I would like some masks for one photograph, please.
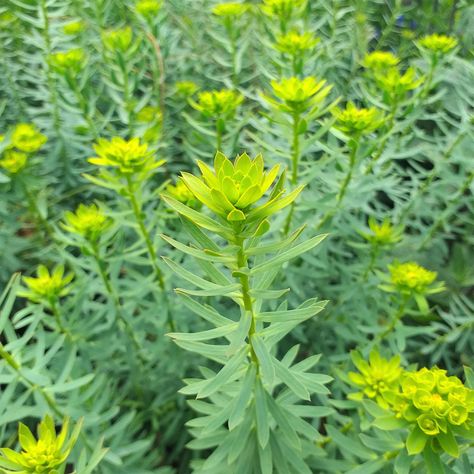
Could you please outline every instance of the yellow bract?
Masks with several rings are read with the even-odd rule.
[[[277,37],[276,46],[275,44],[276,49],[284,53],[292,55],[300,55],[304,52],[313,48],[320,42],[320,39],[316,37],[310,32],[302,33],[301,34],[295,31],[293,31],[284,35],[280,35]]]
[[[74,277],[72,273],[64,275],[64,266],[60,265],[56,266],[51,273],[48,270],[44,265],[40,265],[37,270],[37,277],[23,277],[23,280],[27,287],[27,290],[20,290],[18,294],[35,302],[45,301],[52,301],[56,300],[60,297],[66,295],[69,291],[68,286]]]
[[[180,81],[176,82],[176,91],[181,95],[188,97],[192,96],[199,88],[199,86],[195,83],[191,81]]]
[[[162,8],[163,2],[162,0],[139,0],[135,5],[135,10],[139,13],[144,16],[148,16],[150,15],[157,14],[160,10]]]
[[[444,35],[436,34],[432,34],[424,37],[420,40],[418,44],[423,48],[435,53],[446,54],[452,50],[457,46],[458,42],[456,38]]]
[[[166,192],[171,196],[178,201],[188,205],[189,206],[193,207],[196,202],[194,195],[182,180],[178,179],[175,185],[169,184],[166,188]]]
[[[217,16],[226,17],[238,17],[243,15],[248,9],[249,5],[241,3],[233,2],[227,2],[229,3],[224,3],[216,5],[211,12]]]
[[[64,33],[68,35],[76,35],[80,33],[85,29],[85,25],[83,21],[78,20],[78,21],[71,22],[65,25],[63,28]]]
[[[119,29],[111,30],[102,33],[103,42],[106,48],[112,51],[119,51],[123,52],[127,51],[131,44],[133,36],[132,29],[129,27]]]
[[[113,137],[111,140],[101,139],[94,145],[94,149],[97,154],[96,157],[89,158],[89,162],[96,165],[115,168],[121,173],[125,175],[141,172],[154,170],[163,164],[163,161],[158,161],[154,160],[153,153],[148,147],[147,143],[141,144],[139,138],[134,138],[127,141],[120,137]]]
[[[203,176],[199,178],[188,173],[182,173],[182,180],[197,199],[217,214],[225,218],[229,221],[245,221],[246,213],[252,204],[256,203],[272,185],[279,171],[279,164],[267,172],[264,171],[264,164],[262,155],[257,155],[253,160],[245,153],[238,155],[233,164],[225,155],[219,152],[215,155],[214,170],[199,160],[198,164]]]
[[[208,91],[199,93],[198,96],[197,103],[190,100],[190,104],[197,110],[209,117],[224,118],[228,118],[234,115],[235,112],[244,99],[243,95],[236,91],[227,89],[224,89],[216,91]]]
[[[20,445],[22,450],[19,454],[8,448],[4,448],[0,450],[1,454],[0,460],[5,460],[9,470],[1,472],[9,472],[45,474],[57,473],[59,468],[63,467],[73,447],[77,440],[82,425],[82,421],[77,423],[68,440],[69,422],[69,418],[65,419],[60,433],[56,435],[56,431],[53,420],[49,415],[38,425],[38,439],[35,438],[28,427],[21,423],[19,425],[18,434]]]
[[[352,102],[348,102],[345,109],[337,109],[333,112],[336,117],[336,122],[335,127],[348,135],[353,135],[358,136],[370,133],[379,127],[384,121],[383,113],[375,108],[357,108]]]
[[[15,174],[22,170],[26,165],[28,158],[28,154],[26,153],[13,150],[6,150],[3,155],[3,157],[0,161],[0,167],[4,169],[11,174]]]
[[[84,52],[81,48],[76,48],[68,51],[62,52],[53,53],[50,57],[50,63],[57,71],[62,73],[67,72],[79,72],[83,68],[85,61],[86,57]]]
[[[393,226],[388,218],[384,219],[380,225],[373,217],[370,217],[368,221],[369,227],[371,233],[360,232],[365,239],[373,244],[378,245],[391,245],[396,243],[400,241],[402,237],[403,230],[402,226]]]
[[[383,51],[374,51],[367,54],[362,62],[363,66],[374,71],[386,70],[393,67],[397,66],[400,61],[400,59],[391,52]]]
[[[269,16],[273,16],[287,19],[293,14],[294,10],[301,10],[307,5],[307,0],[263,0],[262,11]]]
[[[20,123],[15,126],[11,138],[10,146],[22,152],[31,153],[38,151],[47,140],[46,136],[45,136],[39,132],[35,125],[26,123]]]
[[[77,234],[91,241],[95,241],[110,224],[110,220],[97,205],[93,204],[87,206],[83,204],[80,204],[74,213],[69,211],[65,212],[65,222],[62,226],[69,232]]]
[[[436,279],[437,273],[428,270],[414,262],[409,262],[407,263],[398,263],[389,265],[391,280],[394,286],[402,290],[407,290],[409,291],[414,290],[421,293],[429,287]]]

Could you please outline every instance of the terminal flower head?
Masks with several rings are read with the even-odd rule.
[[[373,52],[366,54],[362,63],[364,67],[373,71],[378,72],[385,71],[398,65],[400,61],[400,59],[392,53],[387,51],[373,51]]]
[[[418,43],[421,47],[433,53],[438,54],[446,54],[453,50],[457,46],[458,42],[456,38],[450,36],[439,34],[432,34],[423,37]]]
[[[190,104],[197,110],[207,117],[222,118],[229,118],[233,116],[238,108],[240,106],[244,99],[243,95],[236,91],[228,89],[221,89],[223,90],[208,91],[202,92],[198,94],[197,102],[191,101],[190,99]]]
[[[88,205],[80,204],[75,212],[67,211],[65,214],[65,220],[63,227],[68,231],[81,236],[90,241],[95,242],[100,236],[110,225],[110,220],[100,208],[95,204]]]
[[[354,103],[348,102],[345,109],[336,109],[333,113],[336,117],[335,128],[350,136],[359,136],[370,133],[380,127],[384,120],[383,113],[374,107],[368,108],[357,108]]]
[[[47,137],[40,133],[35,125],[27,123],[19,123],[14,128],[12,133],[10,146],[22,152],[31,153],[37,152],[47,141]]]

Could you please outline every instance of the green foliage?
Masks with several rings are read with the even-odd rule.
[[[473,470],[472,410],[474,331],[472,231],[474,220],[472,145],[474,8],[469,1],[257,0],[226,2],[215,0],[4,0],[0,5],[0,446],[14,456],[37,443],[29,434],[41,422],[50,441],[58,440],[52,420],[84,421],[73,446],[42,445],[59,464],[48,469],[81,474],[224,473],[468,474]]]

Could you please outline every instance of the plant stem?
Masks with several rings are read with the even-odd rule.
[[[55,319],[57,327],[58,327],[59,331],[65,335],[68,339],[72,340],[72,337],[70,333],[64,326],[62,323],[62,319],[56,299],[51,299],[49,302],[50,309]]]
[[[350,148],[349,159],[349,169],[347,174],[344,180],[337,198],[337,208],[341,204],[344,198],[352,178],[356,162],[356,158],[358,147],[358,141],[352,141],[348,143]]]
[[[398,323],[404,315],[405,313],[406,306],[409,300],[409,296],[403,294],[401,303],[390,324],[386,330],[381,333],[375,338],[374,337],[373,343],[378,344],[384,340],[385,340],[388,335],[393,331]]]

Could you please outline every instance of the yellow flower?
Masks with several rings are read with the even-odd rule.
[[[389,265],[389,269],[393,285],[403,291],[416,291],[422,293],[437,279],[437,273],[426,269],[414,262],[408,262],[406,263],[397,263]]]
[[[436,34],[432,34],[424,37],[418,43],[421,47],[434,53],[447,54],[457,46],[458,42],[456,38],[444,35]]]
[[[37,270],[37,277],[23,277],[23,280],[27,287],[27,289],[18,291],[18,294],[34,302],[39,302],[44,301],[48,302],[57,300],[59,297],[64,296],[69,292],[68,286],[74,277],[72,273],[64,275],[64,266],[60,265],[56,266],[51,273],[48,270],[44,265],[40,265]]]
[[[244,99],[243,95],[236,91],[225,89],[215,91],[208,91],[199,93],[198,96],[197,103],[190,100],[190,104],[204,115],[209,117],[222,118],[227,118],[232,117],[237,109],[243,101]]]
[[[395,244],[401,240],[403,231],[403,226],[393,226],[388,218],[384,219],[380,225],[373,217],[370,217],[368,221],[369,227],[371,233],[367,233],[361,232],[360,233],[365,239],[375,245],[380,245],[382,246]]]
[[[214,15],[226,18],[231,17],[238,17],[243,15],[247,11],[249,6],[246,4],[234,2],[227,2],[229,3],[224,3],[216,5],[212,10],[212,12]]]
[[[79,20],[77,21],[71,22],[65,25],[63,28],[64,33],[68,35],[76,35],[82,32],[85,28],[85,24],[83,21]]]
[[[408,91],[415,89],[421,85],[424,81],[424,77],[417,78],[415,69],[413,67],[409,67],[402,75],[397,68],[392,68],[384,72],[378,71],[375,75],[375,80],[379,87],[385,92],[386,92],[392,101],[400,99],[404,97]]]
[[[263,0],[262,11],[269,16],[277,17],[283,19],[287,19],[291,17],[294,11],[302,11],[306,7],[307,1],[305,0]]]
[[[188,97],[192,96],[199,88],[199,86],[195,83],[191,81],[179,81],[177,82],[176,83],[176,89],[177,93],[183,96]]]
[[[13,150],[10,149],[5,151],[2,159],[0,159],[0,166],[8,172],[12,174],[16,174],[20,171],[26,166],[28,158],[28,154],[26,153]]]
[[[318,80],[314,77],[308,77],[301,79],[295,77],[291,77],[280,81],[272,81],[271,83],[275,96],[283,102],[279,104],[265,97],[267,101],[276,106],[284,111],[291,113],[300,113],[305,111],[311,107],[318,105],[323,102],[331,90],[332,86],[326,86],[326,80]]]
[[[378,351],[374,349],[370,353],[368,363],[364,360],[359,352],[355,351],[351,352],[352,361],[360,372],[349,372],[349,378],[352,383],[362,389],[361,392],[350,394],[349,398],[355,400],[360,400],[366,397],[373,399],[382,406],[386,408],[387,404],[384,398],[386,392],[396,390],[403,370],[400,366],[400,358],[398,355],[393,357],[389,360],[381,357]]]
[[[246,214],[252,204],[256,203],[272,185],[279,171],[279,165],[274,166],[270,171],[264,173],[264,164],[262,155],[257,155],[253,160],[245,153],[238,155],[233,164],[225,155],[219,152],[215,155],[214,170],[201,161],[197,161],[202,174],[201,179],[188,173],[182,173],[182,180],[197,199],[217,214],[225,218],[229,221],[242,221],[246,219]]]
[[[35,125],[26,123],[21,123],[16,125],[13,131],[11,138],[11,147],[15,148],[20,151],[29,153],[33,153],[39,150],[42,146],[47,140],[45,136],[39,132]]]
[[[8,448],[0,449],[1,454],[0,459],[0,466],[8,469],[1,472],[16,472],[25,474],[29,473],[40,474],[47,474],[63,472],[60,468],[64,467],[72,449],[76,442],[82,425],[82,420],[78,422],[70,436],[68,436],[69,426],[69,417],[63,421],[62,429],[57,435],[53,419],[48,415],[44,419],[38,426],[38,439],[35,438],[28,427],[21,423],[19,424],[18,435],[21,450],[20,454]]]
[[[146,106],[143,108],[138,112],[136,117],[138,121],[144,123],[148,123],[161,120],[161,111],[159,107],[150,106]]]
[[[93,147],[98,156],[89,158],[89,162],[96,165],[117,168],[119,172],[126,175],[144,171],[151,171],[162,165],[164,161],[156,161],[151,150],[149,151],[147,143],[141,144],[139,138],[134,138],[127,141],[120,137],[113,137],[111,140],[99,139]]]
[[[364,59],[362,63],[365,68],[370,69],[376,72],[383,71],[393,67],[397,66],[400,60],[399,58],[390,52],[384,51],[374,51],[367,54]]]
[[[110,30],[103,32],[102,37],[103,42],[105,47],[111,51],[117,51],[126,52],[130,46],[132,41],[133,35],[131,27],[125,27],[120,29]]]
[[[110,220],[97,205],[93,204],[87,206],[83,204],[80,204],[74,213],[69,211],[65,212],[65,222],[62,226],[69,232],[77,234],[93,242],[97,240],[110,224]]]
[[[183,203],[191,207],[196,207],[197,201],[194,196],[194,195],[182,180],[183,179],[178,179],[175,185],[168,184],[166,188],[166,192],[171,196],[178,201]]]
[[[320,39],[314,36],[311,32],[299,33],[295,31],[282,35],[278,35],[277,39],[275,47],[279,51],[292,55],[300,55],[306,51],[314,48],[320,41]]]
[[[384,120],[383,113],[375,108],[357,108],[352,102],[348,102],[344,110],[337,109],[333,112],[336,117],[336,122],[335,127],[346,134],[358,136],[371,133],[381,125]]]
[[[136,3],[135,8],[136,11],[143,16],[156,15],[160,10],[162,8],[163,2],[162,0],[141,0]]]
[[[84,66],[86,56],[83,50],[79,48],[75,48],[68,51],[62,52],[53,53],[50,57],[50,63],[58,72],[62,73],[69,72],[76,73],[80,71]]]
[[[417,419],[417,423],[420,428],[426,435],[433,436],[437,435],[440,431],[439,425],[435,416],[430,414],[421,414]]]

